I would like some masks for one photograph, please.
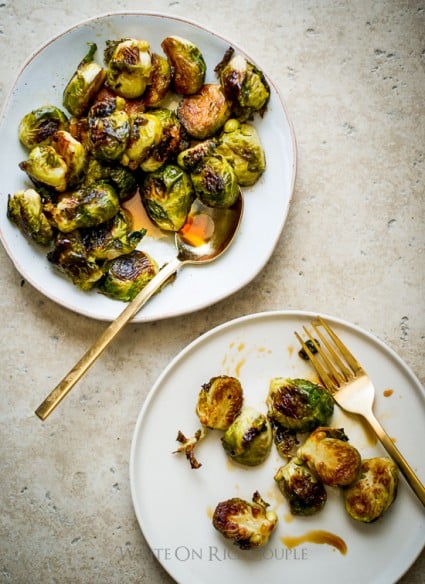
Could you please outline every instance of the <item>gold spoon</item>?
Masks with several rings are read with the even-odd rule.
[[[98,339],[40,405],[34,412],[41,420],[45,420],[110,343],[127,322],[131,320],[141,308],[161,286],[165,284],[177,270],[186,264],[201,264],[211,262],[224,253],[230,245],[238,231],[243,211],[243,200],[241,192],[236,202],[232,207],[225,209],[208,207],[204,205],[197,199],[193,203],[185,224],[175,235],[175,244],[178,252],[177,257],[164,266],[152,280],[146,285],[113,322],[109,325]]]

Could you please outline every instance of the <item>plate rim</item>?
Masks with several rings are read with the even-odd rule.
[[[190,352],[206,342],[212,337],[219,335],[223,331],[236,327],[245,322],[254,322],[262,319],[289,318],[313,319],[319,316],[333,324],[346,328],[377,346],[392,359],[408,378],[418,392],[421,398],[425,401],[425,388],[410,366],[401,358],[395,350],[374,334],[364,328],[341,317],[335,316],[319,311],[288,309],[272,309],[238,316],[213,327],[191,341],[179,351],[161,372],[152,385],[142,404],[137,417],[131,441],[129,461],[129,478],[132,503],[138,525],[147,545],[151,550],[149,541],[142,526],[139,507],[136,502],[136,453],[138,446],[138,438],[141,426],[156,395],[160,390],[163,382],[177,364],[185,359]],[[409,556],[408,561],[401,572],[397,574],[396,578],[384,584],[394,584],[411,568],[422,552],[425,545],[425,527],[424,525],[422,547],[418,546],[417,550]],[[171,573],[164,562],[157,558],[158,563],[174,580],[175,576]],[[183,580],[178,580],[179,584],[184,584]]]
[[[256,272],[244,279],[242,284],[215,296],[214,300],[201,301],[195,308],[187,307],[176,312],[170,307],[162,307],[158,314],[146,315],[142,308],[132,319],[132,324],[150,322],[178,317],[194,313],[216,304],[229,297],[245,287],[261,272],[270,260],[281,237],[288,217],[289,211],[294,195],[298,166],[298,145],[294,125],[290,117],[283,94],[273,79],[257,59],[248,54],[244,47],[197,20],[177,15],[171,15],[161,11],[129,10],[109,11],[83,19],[69,26],[64,30],[51,36],[43,43],[38,46],[22,63],[18,68],[18,72],[6,94],[0,112],[0,129],[3,124],[14,93],[19,84],[20,79],[26,70],[37,57],[41,53],[56,41],[70,34],[80,28],[98,22],[117,17],[150,17],[174,21],[194,27],[203,32],[231,45],[265,72],[267,80],[272,87],[281,109],[287,126],[292,158],[290,162],[291,180],[288,186],[288,200],[281,218],[281,225],[270,245],[269,250]],[[46,295],[46,291],[32,276],[25,273],[25,268],[12,252],[11,248],[3,234],[3,230],[0,225],[0,240],[9,259],[20,276],[41,294],[59,306],[74,313],[103,322],[112,322],[126,306],[122,307],[115,316],[106,314],[104,310],[102,314],[93,314],[89,308],[75,306],[75,302],[64,299],[53,291]],[[74,285],[69,281],[70,286]]]

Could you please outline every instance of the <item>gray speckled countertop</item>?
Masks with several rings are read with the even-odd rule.
[[[425,4],[419,0],[335,1],[246,0],[242,3],[197,1],[53,0],[5,0],[0,3],[0,105],[4,102],[22,62],[53,36],[88,17],[112,11],[151,10],[194,19],[240,44],[263,64],[283,95],[298,140],[298,168],[294,194],[286,226],[269,263],[250,284],[226,300],[190,316],[128,327],[108,355],[100,359],[47,422],[41,424],[32,411],[103,330],[104,324],[70,312],[44,297],[24,281],[0,246],[1,399],[0,583],[83,583],[108,582],[157,584],[172,581],[149,552],[133,513],[128,476],[129,451],[134,425],[145,396],[165,366],[189,342],[216,325],[245,314],[276,309],[313,310],[343,318],[371,332],[397,352],[423,382],[425,378],[424,349],[424,88],[424,52]],[[400,582],[407,584],[424,583],[425,559],[423,553]]]

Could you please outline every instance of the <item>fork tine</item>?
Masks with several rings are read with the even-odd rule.
[[[330,357],[322,350],[321,354],[328,367],[331,369],[338,382],[347,382],[352,376],[352,371],[347,366],[333,346],[319,329],[317,323],[312,323],[312,326],[319,339],[328,352]]]
[[[294,334],[316,370],[325,386],[330,390],[335,387],[335,383],[333,379],[329,376],[326,370],[315,356],[308,346],[299,334],[296,331]],[[319,349],[317,343],[306,330],[307,335],[312,342],[318,351]]]
[[[322,369],[324,369],[327,375],[328,379],[328,384],[322,377],[322,381],[332,390],[338,390],[345,379],[338,370],[329,358],[328,354],[323,349],[323,348],[313,336],[307,327],[303,326],[303,329],[306,335],[316,348],[318,354],[323,362]],[[323,345],[327,345],[326,341],[320,333],[320,332],[315,329]],[[329,381],[331,381],[331,385],[329,386]],[[313,323],[312,326],[315,328]]]
[[[318,317],[317,321],[326,331],[335,344],[339,349],[350,367],[355,374],[359,373],[364,371],[361,365],[348,349],[346,346],[331,328],[325,320],[320,317]]]

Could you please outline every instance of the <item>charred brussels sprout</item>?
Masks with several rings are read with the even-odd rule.
[[[63,159],[67,167],[66,180],[67,188],[71,188],[77,186],[82,179],[86,169],[88,159],[86,150],[82,144],[77,140],[67,131],[59,131],[52,137],[52,144],[56,151]]]
[[[307,380],[301,379],[275,378],[270,381],[269,393],[267,397],[268,413],[269,417],[273,419],[286,428],[302,432],[310,431],[319,426],[326,425],[333,413],[334,404],[331,395],[322,387]]]
[[[217,145],[216,139],[209,139],[198,143],[197,143],[182,151],[178,154],[177,161],[178,165],[189,172],[195,169],[207,156],[212,155]]]
[[[95,227],[81,231],[81,235],[82,241],[87,251],[88,256],[96,260],[110,260],[133,251],[146,233],[145,229],[131,231],[131,218],[128,213],[124,209],[120,209],[116,215],[110,220]]]
[[[324,427],[319,427],[314,430],[307,439],[302,446],[298,449],[297,456],[305,462],[318,476],[326,485],[335,486],[345,486],[349,485],[355,481],[359,473],[361,462],[361,458],[358,450],[348,443],[348,439],[343,430],[334,428]]]
[[[104,82],[106,75],[105,70],[93,60],[97,49],[96,43],[88,43],[89,49],[87,54],[78,65],[77,69],[65,88],[63,95],[63,104],[73,116],[80,117],[87,111]]]
[[[353,519],[366,523],[374,522],[381,517],[388,509],[394,501],[397,495],[399,477],[398,472],[398,467],[391,459],[382,457],[364,459],[362,462],[359,475],[356,481],[344,490],[344,498],[345,508],[348,513]]]
[[[157,107],[167,94],[171,83],[171,68],[169,62],[161,56],[153,52],[152,57],[152,69],[150,78],[150,82],[143,95],[143,103],[145,107]]]
[[[47,259],[62,273],[71,279],[74,285],[85,291],[93,289],[103,276],[103,272],[96,262],[87,256],[87,251],[81,239],[80,232],[77,230],[67,234],[59,232],[56,237],[54,247],[47,255]]]
[[[139,112],[130,116],[130,128],[129,137],[125,151],[121,159],[121,163],[132,169],[138,168],[143,161],[148,157],[151,148],[160,142],[162,135],[162,127],[159,117],[152,114]]]
[[[269,539],[277,524],[278,518],[275,512],[266,510],[270,505],[265,502],[257,491],[253,495],[252,504],[240,498],[233,498],[220,502],[216,507],[214,512],[212,521],[214,528],[218,531],[226,538],[232,540],[234,544],[243,550],[249,550],[263,546],[268,543]]]
[[[312,515],[320,511],[326,503],[327,495],[325,487],[322,481],[299,459],[294,456],[286,465],[281,467],[277,472],[274,477],[278,487],[287,500],[292,514],[295,515],[305,516]]]
[[[90,108],[88,118],[88,132],[89,146],[93,155],[101,159],[109,161],[118,160],[123,154],[126,148],[130,132],[130,124],[129,117],[125,109],[125,101],[118,97],[114,99],[106,99],[95,104]]]
[[[266,416],[250,407],[245,407],[239,415],[229,427],[224,434],[221,440],[223,447],[226,452],[232,459],[240,464],[251,466],[255,466],[260,464],[265,461],[270,452],[273,440],[271,425]]]
[[[177,165],[169,164],[147,175],[142,185],[141,194],[143,204],[151,220],[159,227],[167,231],[177,231],[184,225],[192,203],[194,198],[192,183],[188,174]]]
[[[99,285],[99,289],[102,293],[110,298],[127,302],[132,300],[149,282],[154,277],[158,271],[158,267],[155,261],[147,254],[138,250],[134,250],[128,254],[120,256],[106,263],[104,267],[105,275]]]
[[[113,165],[92,157],[89,159],[82,186],[88,186],[99,181],[105,181],[110,183],[115,189],[121,202],[125,201],[134,195],[137,190],[138,186],[135,176],[129,169],[119,165]]]
[[[187,95],[197,93],[204,83],[206,71],[206,65],[202,54],[198,47],[189,40],[176,36],[169,36],[162,41],[161,46],[171,65],[173,86],[176,93]]]
[[[239,195],[239,188],[237,183],[236,176],[231,166],[222,155],[214,155],[204,158],[200,164],[192,171],[190,175],[195,193],[204,204],[211,207],[228,208],[232,206],[236,201]]]
[[[119,200],[115,190],[111,185],[104,181],[100,181],[66,194],[60,196],[55,203],[51,202],[45,205],[45,212],[60,231],[67,233],[79,228],[86,228],[98,225],[112,218],[119,210]]]
[[[253,114],[258,111],[262,116],[266,110],[270,95],[270,88],[263,73],[256,67],[242,56],[235,53],[233,48],[229,48],[226,52],[221,62],[217,65],[215,69],[226,96],[232,103],[233,112],[238,119],[245,120],[252,118]]]
[[[294,456],[300,443],[298,436],[296,431],[291,429],[286,428],[280,424],[275,420],[271,418],[270,420],[273,432],[273,437],[276,448],[278,452],[282,457],[286,458]]]
[[[158,170],[166,162],[176,157],[178,153],[188,147],[188,143],[185,132],[175,113],[165,108],[156,108],[149,110],[149,114],[155,116],[160,123],[161,127],[161,131],[160,136],[155,139],[155,144],[149,149],[147,157],[141,162],[140,167],[144,172],[152,172]]]
[[[58,108],[51,105],[45,105],[30,112],[23,117],[19,125],[18,134],[20,142],[29,150],[39,145],[48,145],[52,136],[59,130],[68,130],[68,117]]]
[[[225,430],[232,424],[241,411],[243,400],[243,391],[240,381],[234,377],[224,375],[211,378],[208,383],[203,384],[199,394],[196,408],[196,412],[202,425],[212,429]]]
[[[44,146],[37,146],[32,149],[29,154],[28,159],[19,163],[19,168],[27,173],[28,176],[33,180],[35,184],[41,183],[50,187],[53,187],[56,191],[61,192],[65,191],[67,187],[67,174],[68,170],[65,162],[52,146],[48,145]]]
[[[53,239],[53,231],[43,211],[42,199],[38,193],[33,188],[19,191],[8,197],[7,215],[10,220],[17,225],[26,238],[30,239],[41,245],[48,245]]]
[[[142,96],[150,79],[152,67],[152,60],[149,42],[143,40],[128,38],[117,41],[107,41],[104,53],[104,60],[107,67],[107,71],[106,80],[109,87],[119,95],[123,97],[132,99]]]
[[[236,175],[238,184],[242,186],[250,186],[255,184],[266,168],[265,154],[254,126],[247,123],[240,124],[236,119],[227,120],[219,140],[219,145],[216,151],[224,156],[231,165]]]
[[[202,140],[216,135],[231,115],[231,106],[219,84],[204,84],[197,93],[183,98],[180,102],[177,109],[177,116],[189,135],[196,139]]]

